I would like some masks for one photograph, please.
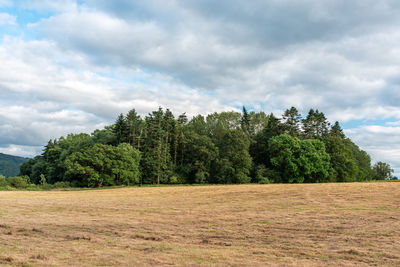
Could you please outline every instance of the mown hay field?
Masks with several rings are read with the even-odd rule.
[[[32,192],[21,191],[0,192],[0,266],[165,266],[169,265],[186,266],[325,266],[400,266],[400,183],[382,183],[271,185],[187,186],[108,189],[104,190]]]

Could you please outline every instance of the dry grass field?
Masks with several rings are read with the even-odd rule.
[[[153,266],[181,265],[190,266],[325,266],[400,266],[400,183],[354,183],[350,184],[257,185],[155,187],[76,191],[22,192],[0,192],[0,266]]]

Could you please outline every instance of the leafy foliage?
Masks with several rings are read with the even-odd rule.
[[[111,185],[197,183],[245,183],[252,182],[261,183],[344,182],[388,178],[390,173],[381,170],[382,164],[376,165],[373,172],[369,155],[346,137],[338,122],[331,127],[324,114],[320,111],[311,109],[304,119],[295,107],[286,110],[281,118],[262,112],[249,111],[243,106],[243,113],[233,112],[212,113],[207,116],[197,115],[189,120],[185,113],[175,118],[170,110],[159,108],[143,118],[133,108],[126,115],[120,114],[114,124],[88,134],[72,134],[48,142],[42,154],[26,162],[21,166],[20,175],[27,175],[33,183],[48,187],[59,182],[77,186],[93,187]]]
[[[377,180],[384,180],[388,179],[388,180],[392,178],[393,169],[391,168],[389,164],[379,161],[373,167],[373,171],[374,179]]]
[[[81,152],[75,152],[69,156],[65,161],[66,177],[68,181],[77,183],[81,186],[96,187],[105,185],[138,184],[140,175],[139,170],[140,152],[133,148],[128,143],[122,143],[116,147],[100,144],[96,144]]]
[[[269,142],[269,150],[271,153],[271,162],[274,168],[281,173],[282,180],[280,182],[288,183],[298,182],[296,183],[311,182],[325,182],[329,174],[329,168],[330,156],[325,151],[325,146],[321,141],[308,139],[300,140],[299,138],[293,137],[287,134],[284,134],[271,138]]]
[[[29,187],[30,181],[28,176],[15,176],[17,177],[12,177],[8,178],[8,184],[13,187],[19,189],[24,189],[28,187]]]
[[[6,184],[8,184],[5,176],[1,175],[0,176],[0,187],[4,187],[8,185]]]

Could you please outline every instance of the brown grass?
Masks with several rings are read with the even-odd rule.
[[[400,183],[355,183],[351,184],[273,185],[245,185],[190,187],[133,188],[81,191],[20,192],[0,192],[0,266],[148,266],[153,265],[226,266],[263,266],[267,265],[292,266],[369,266],[400,266]]]

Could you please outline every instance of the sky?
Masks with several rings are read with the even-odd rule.
[[[249,110],[271,112],[279,116],[285,109],[295,106],[305,116],[310,108],[322,110],[331,122],[340,121],[346,135],[372,156],[372,162],[385,161],[395,169],[395,175],[400,175],[400,45],[400,0],[295,0],[218,0],[112,0],[0,0],[0,153],[31,157],[40,154],[47,141],[70,133],[91,132],[114,122],[119,113],[126,113],[134,107],[143,116],[159,107],[170,108],[176,115],[186,112],[189,116],[231,110],[239,111],[243,105]]]

